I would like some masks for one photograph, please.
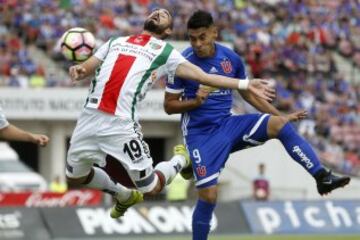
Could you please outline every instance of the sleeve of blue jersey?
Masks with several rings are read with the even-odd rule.
[[[173,93],[182,93],[184,89],[183,82],[183,80],[181,78],[175,77],[173,82],[172,83],[168,82],[166,84],[166,92]]]

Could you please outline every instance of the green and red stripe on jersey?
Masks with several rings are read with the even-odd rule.
[[[115,63],[109,79],[105,85],[101,100],[98,109],[106,112],[114,114],[116,110],[118,97],[119,97],[121,89],[130,70],[132,66],[136,59],[136,57],[128,55],[120,54],[119,55]],[[128,38],[127,42],[137,45],[144,46],[148,43],[151,37],[150,35],[142,34],[140,35],[135,35]]]
[[[166,63],[173,49],[173,48],[170,44],[166,43],[166,45],[161,53],[152,63],[149,69],[147,70],[146,71],[136,89],[135,95],[134,95],[132,103],[131,112],[132,119],[134,120],[135,111],[135,107],[137,103],[137,98],[140,93],[143,86],[145,82],[150,76],[152,72],[160,67]]]

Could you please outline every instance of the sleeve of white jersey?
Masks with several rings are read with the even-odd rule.
[[[168,77],[168,81],[169,83],[173,83],[174,81],[175,73],[178,66],[182,63],[186,62],[187,60],[175,49],[173,49],[167,61],[166,65],[166,69]]]
[[[104,61],[105,58],[109,51],[111,45],[112,39],[110,39],[97,50],[94,55],[95,57],[102,61]]]
[[[0,106],[0,129],[2,129],[8,126],[9,124]]]

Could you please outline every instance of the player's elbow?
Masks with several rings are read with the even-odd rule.
[[[166,102],[164,104],[164,111],[169,115],[176,113],[175,112],[171,105],[172,104],[170,104]]]
[[[166,113],[166,114],[170,115],[174,113],[170,108],[166,108],[166,106],[164,109]]]

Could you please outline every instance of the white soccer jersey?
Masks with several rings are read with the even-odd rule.
[[[3,112],[1,106],[0,109],[0,129],[2,129],[8,126],[9,124]]]
[[[166,74],[171,78],[175,75],[176,67],[187,60],[182,55],[169,44],[161,40],[155,38],[149,35],[142,34],[131,36],[111,39],[106,43],[93,55],[104,62],[101,65],[96,71],[95,78],[92,84],[88,98],[85,106],[89,108],[93,108],[128,119],[138,120],[136,109],[137,104],[144,98],[146,93],[152,85],[155,80]]]

